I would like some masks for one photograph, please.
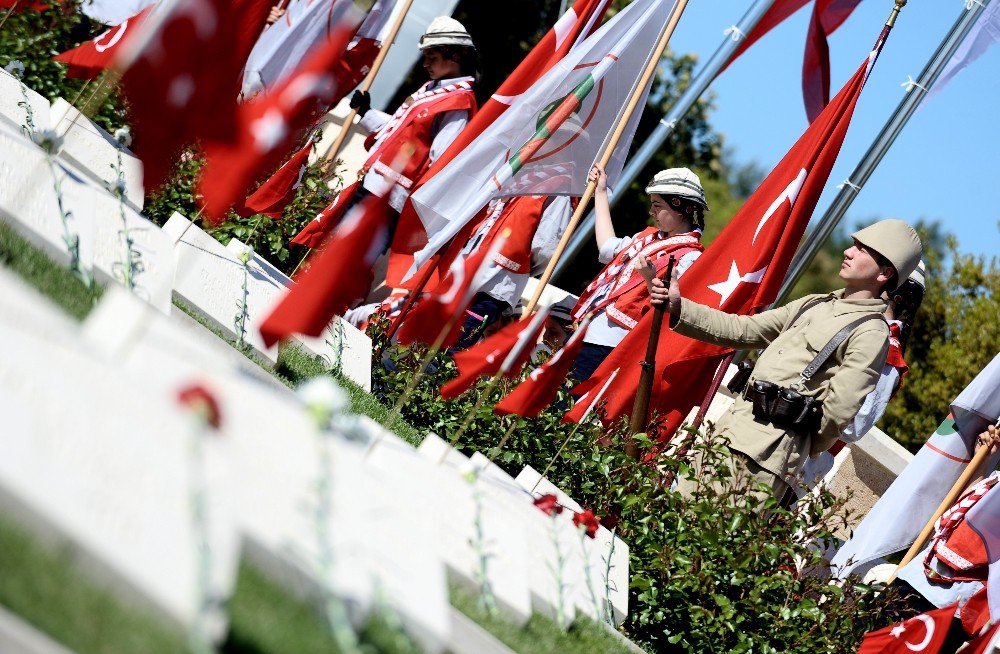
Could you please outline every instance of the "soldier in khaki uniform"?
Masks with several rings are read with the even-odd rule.
[[[880,297],[884,290],[892,290],[916,268],[923,249],[914,229],[901,220],[883,220],[853,234],[854,244],[847,251],[839,274],[847,287],[829,294],[808,296],[784,306],[752,316],[731,315],[682,298],[675,277],[668,288],[657,279],[651,292],[653,304],[668,302],[671,328],[684,335],[722,346],[743,349],[763,349],[746,389],[754,389],[754,380],[761,380],[821,401],[821,411],[809,430],[777,425],[754,414],[751,396],[746,391],[718,421],[717,430],[730,439],[734,465],[744,468],[759,481],[771,487],[779,499],[788,491],[790,482],[801,470],[807,456],[817,456],[828,449],[855,415],[864,397],[874,388],[887,356],[889,329],[882,315],[887,305]],[[874,316],[855,327],[808,382],[801,375],[813,359],[841,329],[864,316]],[[696,486],[692,480],[682,479],[678,489],[690,496]]]

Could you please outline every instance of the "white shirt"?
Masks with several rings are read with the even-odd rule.
[[[617,346],[629,332],[629,330],[609,320],[605,311],[602,310],[594,314],[583,343],[613,347]],[[629,245],[636,235],[630,237],[608,238],[599,248],[599,263],[607,264],[622,250]],[[678,280],[701,255],[701,251],[694,251],[686,254],[674,264]]]
[[[531,244],[531,270],[523,273],[515,273],[499,265],[495,261],[491,262],[489,269],[493,274],[478,290],[506,303],[512,307],[516,306],[524,291],[530,276],[542,273],[548,264],[555,249],[573,213],[569,196],[553,196],[547,201]]]
[[[469,112],[465,110],[453,110],[439,113],[435,116],[431,131],[432,139],[429,155],[430,166],[436,161],[455,140],[469,122]],[[372,169],[366,173],[361,187],[382,198],[386,192],[390,193],[389,204],[397,211],[401,211],[409,194],[407,190],[387,179]],[[389,121],[392,115],[371,108],[360,121],[359,125],[369,133],[375,132]],[[457,81],[454,79],[432,81],[426,90],[430,90]]]

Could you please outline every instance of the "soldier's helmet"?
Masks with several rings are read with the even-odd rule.
[[[672,168],[658,172],[645,188],[647,194],[670,195],[688,199],[696,203],[705,211],[709,210],[704,190],[697,174],[686,168]]]
[[[916,230],[906,222],[896,219],[885,219],[862,229],[852,234],[852,238],[863,245],[879,253],[889,261],[895,269],[900,283],[908,278],[917,268],[922,256],[922,245]]]
[[[474,42],[464,26],[458,21],[450,17],[440,16],[434,18],[420,39],[419,46],[420,50],[443,46],[458,46],[474,48]]]

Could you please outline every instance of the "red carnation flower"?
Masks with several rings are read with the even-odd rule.
[[[552,494],[547,494],[539,497],[534,500],[534,505],[548,515],[556,515],[562,513],[563,507],[558,502],[556,496]]]
[[[599,520],[589,508],[583,512],[574,514],[573,518],[573,522],[575,526],[584,528],[587,535],[592,538],[595,538],[598,528],[600,524]]]
[[[214,396],[205,387],[197,384],[183,388],[178,395],[178,401],[185,407],[199,414],[206,424],[215,429],[219,429],[221,422],[221,416],[218,403]]]

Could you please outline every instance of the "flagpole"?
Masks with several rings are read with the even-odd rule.
[[[609,202],[613,206],[632,182],[642,171],[656,153],[660,151],[665,140],[674,132],[675,126],[687,113],[729,61],[743,39],[750,34],[776,0],[757,0],[743,16],[738,24],[726,30],[725,38],[687,89],[659,122],[654,130],[639,149],[629,160],[615,186],[621,192],[609,194]],[[596,212],[591,210],[579,231],[575,233],[567,248],[566,256],[556,266],[553,275],[558,278],[564,273],[591,236],[596,218]]]
[[[938,77],[991,0],[980,0],[967,9],[963,7],[958,18],[942,41],[914,84],[906,94],[860,161],[814,229],[807,235],[801,248],[793,259],[774,304],[782,304],[824,243],[831,235],[862,188],[866,183]]]
[[[989,444],[985,444],[979,447],[975,454],[951,489],[946,495],[893,572],[891,576],[885,583],[888,584],[895,580],[900,570],[915,558],[933,532],[935,524],[942,514],[955,504],[957,500],[979,473],[987,457],[994,452],[997,445],[996,439]],[[990,434],[989,429],[982,434]],[[995,427],[1000,427],[1000,420]],[[996,437],[994,433],[991,437]]]
[[[389,31],[368,73],[357,90],[365,94],[369,91],[391,47],[412,4],[413,0],[404,0],[403,7]],[[321,166],[324,173],[328,168],[330,164],[343,145],[358,113],[358,109],[351,109],[341,126],[340,132],[331,146],[324,155]]]
[[[632,436],[645,430],[647,421],[649,404],[652,389],[655,361],[665,310],[665,304],[654,305],[654,311],[644,359],[640,364],[642,369],[634,402],[629,428],[629,436],[624,445],[625,452],[630,456],[637,459],[639,455],[638,449]],[[669,286],[672,278],[675,262],[675,256],[671,254],[668,261],[664,278]]]
[[[602,168],[606,167],[612,156],[636,107],[666,48],[677,24],[687,5],[688,0],[677,0],[675,7],[647,64],[635,87],[622,115],[606,147],[599,160],[599,164]],[[527,318],[532,313],[552,275],[554,270],[595,191],[597,180],[590,180],[579,203],[560,240],[536,288],[530,301],[524,310],[522,320]]]

